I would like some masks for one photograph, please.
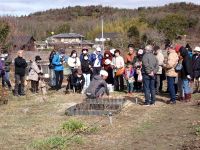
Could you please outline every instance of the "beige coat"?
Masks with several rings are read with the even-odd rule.
[[[175,73],[175,68],[178,63],[179,58],[178,55],[175,50],[170,50],[170,52],[167,58],[167,61],[165,65],[164,63],[164,66],[166,70],[166,76],[173,77],[177,77],[178,75],[176,71]]]
[[[28,75],[28,80],[38,81],[39,79],[39,73],[42,73],[42,70],[40,70],[36,62],[32,62],[31,64],[30,71]]]
[[[159,68],[157,73],[155,74],[162,74],[163,65],[164,61],[164,55],[162,54],[162,50],[159,50],[157,56],[156,54],[156,58],[158,61]]]

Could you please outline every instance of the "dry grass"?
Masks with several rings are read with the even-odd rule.
[[[70,119],[77,119],[87,123],[87,125],[91,125],[97,122],[98,131],[93,134],[84,135],[84,144],[72,144],[70,149],[146,149],[176,149],[180,147],[186,139],[192,138],[190,127],[193,121],[199,119],[200,108],[191,104],[187,104],[179,103],[175,106],[167,105],[162,102],[168,99],[163,97],[157,97],[160,101],[154,106],[150,107],[146,107],[139,105],[134,105],[135,97],[138,97],[139,101],[143,99],[143,95],[139,94],[129,97],[127,97],[130,101],[129,105],[119,114],[113,117],[113,125],[110,127],[108,117],[102,116],[65,116],[64,112],[66,108],[83,101],[82,95],[76,94],[65,95],[61,92],[59,93],[49,92],[47,102],[44,103],[40,95],[34,95],[28,94],[28,96],[17,98],[9,95],[9,101],[8,105],[0,105],[0,145],[1,149],[8,150],[13,149],[17,150],[26,149],[30,149],[30,145],[36,140],[40,140],[57,135],[58,130],[60,129],[63,123]],[[113,93],[113,96],[125,96],[125,94]],[[193,98],[197,100],[200,98],[198,93]]]

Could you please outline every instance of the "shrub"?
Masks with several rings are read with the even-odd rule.
[[[82,130],[86,127],[84,123],[81,121],[76,120],[72,119],[70,120],[69,120],[62,125],[62,129],[65,131],[76,132],[78,132]]]

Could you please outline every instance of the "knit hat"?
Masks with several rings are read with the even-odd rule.
[[[108,76],[108,72],[104,70],[101,70],[100,73],[101,76]]]

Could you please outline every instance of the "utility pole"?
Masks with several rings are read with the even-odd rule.
[[[104,54],[104,23],[103,16],[101,17],[102,29],[102,40],[101,38],[102,42],[102,50]]]

